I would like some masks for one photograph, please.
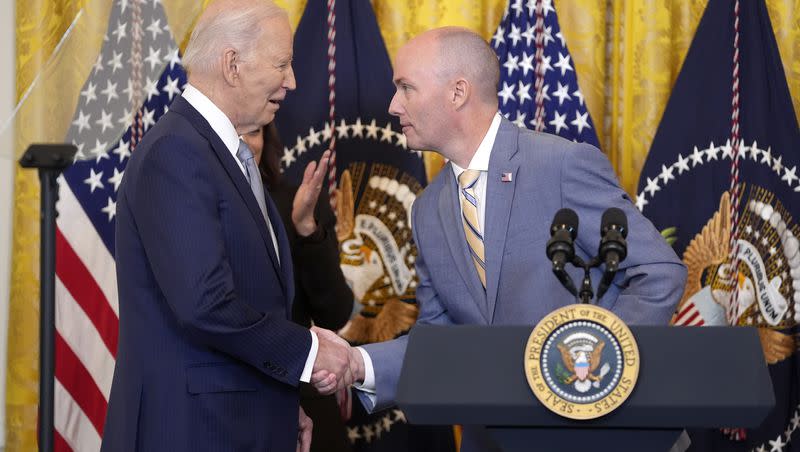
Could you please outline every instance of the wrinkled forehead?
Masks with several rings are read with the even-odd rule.
[[[262,47],[260,51],[265,52],[274,57],[280,57],[291,56],[293,48],[292,32],[288,20],[285,16],[264,18],[261,24],[261,32],[258,47]]]

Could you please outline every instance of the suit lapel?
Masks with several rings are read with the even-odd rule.
[[[445,171],[445,182],[439,195],[439,213],[448,246],[457,268],[463,280],[485,320],[489,322],[489,316],[487,310],[486,295],[472,261],[464,234],[461,217],[459,201],[457,194],[457,185],[452,172],[452,167],[448,164],[440,171]]]
[[[486,260],[486,290],[487,316],[490,324],[493,320],[500,277],[512,202],[514,197],[516,176],[519,164],[511,159],[517,151],[519,130],[512,124],[503,118],[491,153],[487,177],[484,244]]]
[[[208,140],[212,148],[246,205],[257,224],[260,234],[277,275],[282,275],[275,249],[264,218],[245,176],[235,161],[233,156],[202,115],[181,96],[178,96],[170,106],[170,110],[185,116],[198,132]],[[279,277],[284,294],[288,294],[285,281]],[[280,216],[277,221],[280,222]]]
[[[280,273],[284,290],[286,296],[287,310],[287,316],[291,320],[291,306],[294,295],[294,290],[293,263],[291,257],[291,251],[286,231],[280,214],[269,193],[265,189],[266,203],[267,209],[271,224],[272,224],[278,245],[278,253],[281,258],[280,263]]]

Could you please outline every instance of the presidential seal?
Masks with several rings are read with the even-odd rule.
[[[757,327],[765,358],[769,364],[775,364],[790,358],[796,351],[795,337],[789,331],[800,321],[800,257],[798,237],[800,230],[789,212],[771,191],[759,186],[743,184],[744,198],[737,249],[738,266],[731,262],[729,247],[731,221],[729,192],[722,193],[718,210],[689,244],[683,256],[689,274],[684,294],[671,323],[677,325],[697,326],[704,325],[719,326],[728,325]]]
[[[598,418],[618,408],[630,395],[637,381],[640,361],[638,347],[632,334],[622,320],[608,310],[593,305],[575,304],[558,309],[542,319],[532,332],[526,344],[524,359],[527,380],[534,394],[545,407],[557,414],[571,419],[584,420]]]

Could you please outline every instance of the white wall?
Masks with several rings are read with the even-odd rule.
[[[13,134],[6,134],[5,138],[0,138],[0,451],[5,445],[5,393],[9,294],[11,265],[11,236],[13,208],[13,171],[15,163],[12,158]],[[15,1],[3,0],[0,4],[0,125],[2,125],[10,115],[14,107],[16,66],[15,51]]]

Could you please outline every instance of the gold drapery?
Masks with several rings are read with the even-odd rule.
[[[634,194],[639,174],[655,131],[707,0],[666,1],[660,0],[565,0],[555,1],[561,27],[574,62],[581,87],[603,147],[627,191]],[[81,45],[64,45],[56,62],[40,81],[60,81],[31,95],[16,124],[16,156],[33,140],[63,141],[83,83],[101,46],[111,2],[106,0],[16,0],[17,98],[21,97],[51,57],[62,36],[81,10],[83,16],[74,30]],[[9,323],[6,439],[9,452],[35,450],[36,416],[38,393],[39,184],[34,172],[17,170],[15,176],[14,227]],[[493,35],[505,7],[506,0],[371,0],[390,56],[409,38],[429,28],[446,25],[466,26],[488,39]],[[796,110],[800,107],[800,10],[793,0],[766,0]],[[161,0],[177,41],[185,45],[191,25],[207,0]],[[289,12],[290,21],[296,26],[306,2],[301,0],[275,0]],[[426,153],[426,166],[433,175],[442,164],[437,154]]]
[[[599,140],[617,172],[623,187],[634,196],[639,175],[673,85],[708,0],[689,0],[678,2],[654,0],[555,0],[559,22],[574,62],[580,85],[596,127]],[[371,0],[390,57],[394,56],[398,48],[410,38],[430,28],[449,25],[464,26],[477,32],[488,40],[494,33],[506,6],[505,0]],[[800,105],[800,10],[793,0],[766,0],[796,111]],[[302,0],[276,0],[288,13],[293,27],[298,23],[306,2]],[[164,1],[169,17],[181,17],[169,11],[183,11],[197,2],[191,0],[180,0],[170,3]],[[425,153],[429,176],[434,175],[443,162],[437,154]]]
[[[32,142],[59,142],[64,140],[80,91],[98,54],[107,23],[110,6],[106,2],[93,0],[16,0],[16,46],[17,66],[16,83],[18,100],[34,85],[14,123],[15,155],[19,155]],[[8,340],[8,369],[6,387],[6,451],[28,451],[37,449],[36,437],[38,400],[39,256],[39,184],[36,171],[16,168],[13,228]],[[73,25],[71,39],[62,41],[64,34]],[[60,41],[62,45],[59,53],[53,53]]]
[[[672,88],[708,0],[688,0],[676,2],[657,0],[555,0],[559,23],[575,65],[576,72],[603,149],[609,157],[625,189],[634,196],[640,172]],[[409,38],[426,29],[447,25],[461,25],[476,31],[488,40],[494,33],[502,15],[506,2],[502,0],[459,0],[445,1],[411,0],[372,0],[390,57]],[[800,10],[794,0],[766,0],[796,111],[800,105]],[[426,155],[429,169],[439,167],[430,154]]]

